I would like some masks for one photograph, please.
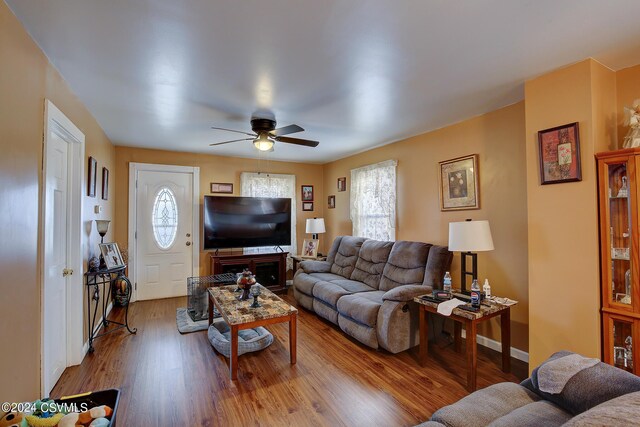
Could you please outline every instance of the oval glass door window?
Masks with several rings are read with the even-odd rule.
[[[154,237],[157,244],[161,249],[168,249],[174,243],[177,234],[178,214],[176,199],[174,193],[167,187],[163,187],[158,192],[155,198],[154,205],[152,211],[152,224]]]

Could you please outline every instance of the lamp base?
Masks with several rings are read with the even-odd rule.
[[[466,283],[467,281],[467,276],[471,276],[472,280],[477,280],[477,254],[470,252],[461,252],[461,281],[460,286],[462,293],[469,294],[471,293],[467,291]],[[467,257],[471,257],[471,271],[467,271]]]

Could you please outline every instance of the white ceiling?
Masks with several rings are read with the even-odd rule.
[[[277,144],[269,159],[324,162],[447,125],[522,100],[524,80],[590,56],[615,70],[640,63],[640,1],[636,0],[410,0],[304,0],[138,0],[6,0],[11,8],[115,144],[122,145],[250,157],[258,156],[249,140],[211,149],[208,144],[234,138],[241,135],[211,130],[212,125],[250,131],[249,118],[258,108],[274,111],[279,126],[296,123],[307,131],[290,136],[320,140],[318,149]]]

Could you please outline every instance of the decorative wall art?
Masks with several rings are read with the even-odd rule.
[[[331,195],[329,196],[328,197],[328,208],[330,209],[334,209],[335,207],[335,195]]]
[[[302,210],[305,211],[312,211],[314,210],[313,203],[314,202],[302,202]]]
[[[89,157],[88,162],[88,188],[87,195],[90,197],[95,197],[96,195],[97,168],[97,161],[93,157]]]
[[[301,193],[302,199],[301,199],[303,202],[308,201],[313,201],[314,199],[314,194],[313,185],[302,185],[301,188]]]
[[[211,183],[210,186],[211,186],[210,191],[212,193],[233,194],[233,184],[231,183]]]
[[[581,168],[579,134],[578,122],[568,124],[544,130],[538,132],[539,148],[539,158],[541,181],[542,185],[577,181],[581,181]]]
[[[104,200],[108,200],[109,180],[109,171],[106,167],[102,167],[102,199]]]
[[[337,188],[339,192],[343,192],[346,191],[346,177],[339,177],[337,181]]]
[[[440,162],[440,189],[441,211],[479,209],[478,160],[478,154],[471,155]]]

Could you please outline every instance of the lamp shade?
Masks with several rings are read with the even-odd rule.
[[[494,250],[494,246],[489,223],[487,220],[480,220],[478,221],[473,221],[455,222],[449,223],[449,237],[448,246],[450,251],[469,252],[489,251]]]
[[[315,218],[311,219],[311,218],[306,220],[306,233],[310,234],[314,234],[325,233],[326,231],[324,220],[323,218]]]
[[[110,222],[110,220],[95,220],[98,233],[102,236],[106,235]]]

